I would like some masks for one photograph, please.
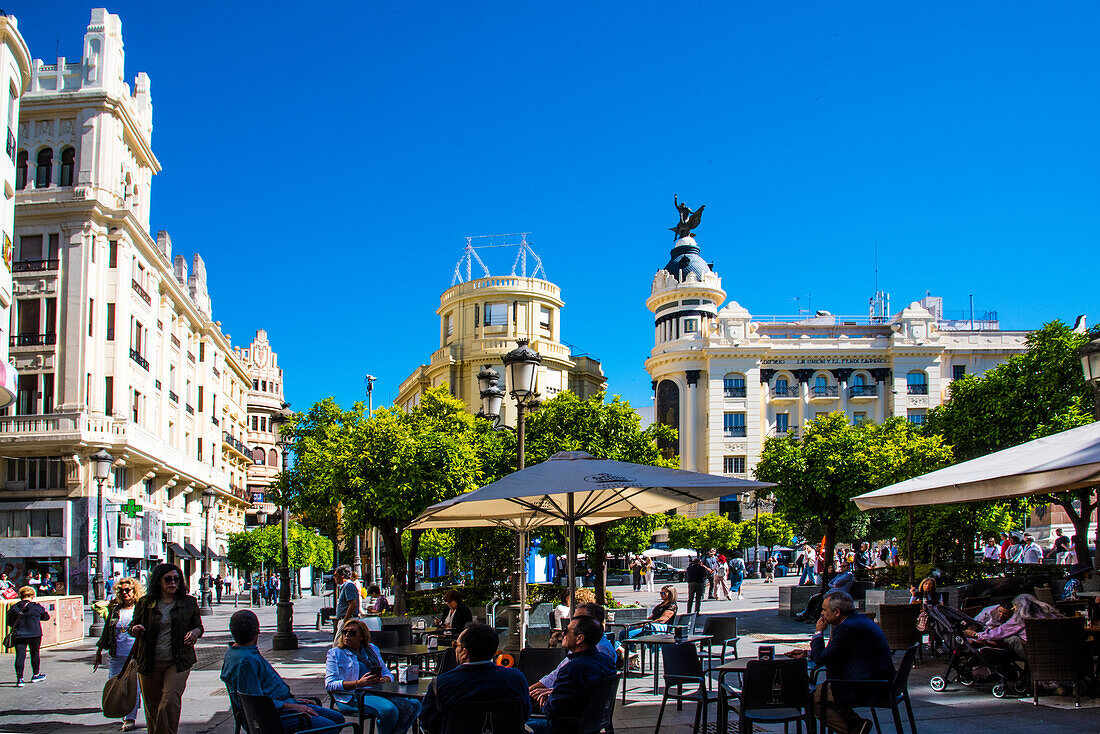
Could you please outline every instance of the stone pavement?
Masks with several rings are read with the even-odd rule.
[[[106,677],[105,669],[91,673],[94,641],[88,640],[43,652],[44,682],[15,689],[12,656],[0,656],[0,734],[27,734],[75,732],[90,734],[118,731],[118,723],[105,720],[99,710],[100,693]],[[1035,730],[1053,725],[1088,734],[1100,733],[1100,700],[1085,698],[1081,710],[1074,710],[1070,698],[1040,698],[1045,704],[1035,708],[1028,700],[994,699],[987,689],[952,686],[940,694],[930,690],[928,680],[943,670],[944,659],[927,660],[914,671],[910,687],[920,734],[960,733],[965,734],[1003,730]],[[184,700],[181,732],[232,734],[234,729],[225,692],[218,676],[222,654],[229,641],[227,625],[234,608],[231,603],[218,606],[213,616],[204,619],[208,631],[198,646],[199,664],[191,674]],[[735,612],[741,621],[740,656],[755,656],[757,644],[773,644],[781,651],[808,639],[813,628],[777,614],[777,586],[750,579],[744,585],[744,600],[703,602],[702,614]],[[256,608],[261,624],[261,649],[298,694],[325,697],[323,686],[324,655],[331,638],[313,629],[319,600],[308,598],[295,602],[297,632],[301,647],[296,651],[276,652],[269,649],[275,626],[274,607]],[[616,734],[652,733],[661,699],[650,694],[652,677],[630,679],[626,707],[616,704]],[[689,732],[695,709],[668,706],[661,732]],[[612,588],[617,599],[653,605],[657,595],[631,591],[629,586]],[[678,584],[682,605],[686,595],[686,584]],[[777,583],[793,583],[793,579],[778,579]]]

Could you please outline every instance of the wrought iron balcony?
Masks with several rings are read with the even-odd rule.
[[[21,260],[13,263],[13,272],[17,273],[59,270],[59,259],[52,259],[50,260]]]
[[[223,431],[223,441],[232,448],[234,449],[244,456],[251,458],[251,453],[246,446],[227,431]]]
[[[9,157],[14,161],[16,156],[16,138],[13,131],[8,127],[7,134],[6,150]]]
[[[220,425],[219,420],[216,416],[211,416],[211,422],[214,426],[218,426]]]
[[[179,348],[181,344],[180,345],[180,340],[173,334],[170,336],[171,342],[175,347]]]
[[[853,385],[848,388],[848,393],[849,397],[877,397],[877,385]]]
[[[45,333],[41,334],[24,334],[14,335],[9,338],[9,343],[10,347],[28,347],[52,345],[56,344],[56,333]]]
[[[916,384],[907,384],[907,394],[912,395],[928,395],[928,383],[920,383]]]
[[[831,398],[840,396],[838,386],[834,385],[816,385],[811,388],[811,397],[818,398]]]
[[[130,359],[147,371],[149,370],[149,363],[136,349],[132,348],[130,350]]]
[[[789,386],[778,386],[773,389],[773,397],[782,398],[799,398],[799,385]]]
[[[192,406],[188,404],[185,404],[185,409],[187,413],[192,415],[194,414],[194,410]]]
[[[729,398],[742,398],[746,397],[746,386],[727,386],[723,388],[724,392],[724,397]]]
[[[173,402],[178,403],[179,401],[178,395],[173,391],[169,389],[169,399]]]
[[[194,355],[188,351],[187,356],[188,360],[192,363],[196,362]]]
[[[746,437],[747,434],[745,426],[728,426],[724,428],[724,437]]]
[[[132,282],[132,289],[149,305],[151,305],[151,298],[141,285],[140,285],[135,278]]]
[[[220,378],[221,374],[220,370],[215,366],[212,369],[213,373],[216,378]]]

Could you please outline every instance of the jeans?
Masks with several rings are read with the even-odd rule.
[[[406,698],[387,698],[380,696],[362,695],[362,707],[365,712],[372,713],[377,717],[377,726],[378,734],[403,734],[408,731],[421,712],[421,704],[417,700]],[[340,712],[358,715],[354,697],[350,703],[337,702],[336,707]]]
[[[688,597],[686,613],[691,613],[694,601],[695,612],[699,613],[704,592],[705,582],[688,582]]]
[[[16,650],[14,663],[15,667],[16,676],[18,680],[23,680],[24,676],[25,663],[28,651],[29,650],[33,675],[38,675],[40,671],[40,648],[42,637],[21,638],[14,638],[13,642]]]
[[[632,573],[632,585],[633,591],[640,591],[642,579],[641,574],[636,571]]]
[[[805,565],[802,570],[799,580],[799,585],[812,585],[814,582],[814,570],[812,565]]]
[[[550,719],[531,719],[526,722],[526,726],[535,734],[551,734],[556,731],[554,725]]]
[[[116,655],[114,656],[108,655],[108,673],[110,677],[115,677],[121,672],[127,659],[127,655]],[[141,704],[141,693],[139,689],[137,696],[134,709],[122,718],[136,721],[136,716]]]
[[[295,712],[285,712],[279,714],[284,730],[288,734],[304,730],[343,723],[345,718],[336,711],[309,703],[302,703],[313,711],[313,715],[309,716],[308,723],[304,720],[303,715]]]

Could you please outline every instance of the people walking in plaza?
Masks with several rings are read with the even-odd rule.
[[[105,650],[108,655],[108,672],[110,677],[115,677],[122,671],[136,639],[129,633],[137,601],[144,593],[140,584],[136,579],[128,577],[117,580],[113,586],[114,596],[109,605],[103,631],[97,643],[93,670],[102,664],[102,656]],[[122,731],[133,731],[136,727],[136,716],[141,704],[141,697],[139,691],[133,710],[123,717]]]
[[[736,550],[731,553],[731,557],[728,562],[728,575],[730,590],[730,594],[736,594],[737,599],[742,599],[743,594],[742,587],[747,571],[746,565],[739,550]]]
[[[20,600],[8,608],[6,617],[7,627],[11,632],[15,655],[14,663],[16,676],[16,687],[23,687],[26,658],[29,652],[32,672],[31,683],[43,681],[47,675],[41,673],[40,650],[43,633],[41,625],[41,621],[47,621],[51,618],[43,606],[35,601],[37,594],[32,586],[23,586],[18,592]]]
[[[287,684],[260,652],[257,645],[259,630],[258,617],[250,610],[239,610],[230,617],[229,627],[233,642],[225,652],[220,676],[234,705],[240,710],[239,694],[266,696],[272,700],[278,711],[284,731],[290,733],[344,722],[343,714],[293,697]]]
[[[1018,557],[1018,562],[1022,564],[1041,564],[1043,559],[1043,552],[1042,548],[1034,539],[1030,533],[1026,533],[1022,545],[1022,549]]]
[[[651,594],[655,592],[655,565],[653,560],[649,557],[643,556],[645,567],[643,574],[646,586],[647,592]]]
[[[803,545],[802,550],[799,557],[802,561],[800,569],[799,585],[812,585],[814,580],[816,561],[816,553],[809,543]]]
[[[353,698],[355,689],[395,679],[383,660],[378,647],[370,642],[370,633],[363,620],[351,619],[344,624],[336,644],[327,652],[325,670],[325,689],[333,694],[338,712],[349,714],[358,714],[358,704],[377,717],[379,734],[404,734],[411,726],[421,711],[421,704],[414,699],[385,697],[372,695],[359,696],[360,705]]]
[[[218,574],[214,581],[214,586],[216,594],[216,602],[220,604],[222,600],[222,596],[225,583],[222,574]]]
[[[644,569],[644,564],[641,559],[641,555],[635,555],[631,562],[629,567],[631,572],[632,586],[633,591],[637,592],[641,590],[642,576]]]
[[[696,613],[700,612],[701,603],[708,580],[712,577],[714,572],[702,564],[698,557],[692,559],[685,573],[688,588],[687,613],[691,613],[693,605]]]
[[[763,563],[763,567],[764,583],[774,583],[774,575],[776,564],[776,560],[772,555],[767,555]]]
[[[994,537],[989,537],[986,541],[983,547],[983,560],[987,563],[996,563],[999,559],[999,548]]]
[[[188,592],[185,577],[181,569],[173,564],[160,564],[151,573],[147,593],[137,602],[129,632],[140,641],[135,650],[134,659],[137,663],[138,678],[143,696],[146,721],[150,734],[177,734],[183,694],[191,668],[197,661],[194,646],[204,632],[197,602]]]
[[[722,600],[730,600],[729,589],[727,582],[728,566],[727,558],[723,555],[718,555],[718,563],[715,569],[715,574],[716,596],[720,593]]]
[[[716,575],[718,564],[717,553],[715,548],[710,548],[702,562],[709,572],[707,578],[707,597],[712,600],[717,599],[716,590]]]
[[[1065,565],[1070,548],[1070,540],[1063,533],[1062,528],[1056,528],[1054,532],[1051,548],[1051,552],[1055,559],[1055,562],[1060,565]]]
[[[352,574],[350,565],[341,565],[334,570],[334,582],[336,586],[336,598],[334,604],[335,608],[334,612],[336,623],[334,646],[341,640],[340,634],[343,627],[350,620],[359,618],[361,601],[359,592],[351,578]]]

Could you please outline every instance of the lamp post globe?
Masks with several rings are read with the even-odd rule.
[[[93,595],[97,601],[106,601],[105,581],[106,577],[106,550],[105,541],[106,513],[103,488],[105,482],[110,474],[114,459],[105,449],[101,448],[91,456],[90,460],[93,466],[94,476],[97,486],[96,545],[96,572],[93,578]],[[88,631],[89,636],[97,637],[102,634],[104,624],[103,620],[99,615],[93,614],[93,621]]]
[[[216,503],[217,495],[212,488],[206,487],[201,494],[201,500],[205,516],[205,526],[203,546],[203,568],[200,580],[200,615],[206,616],[213,613],[210,566],[210,547],[211,543],[210,536],[211,514]]]
[[[1086,343],[1078,350],[1078,355],[1081,361],[1083,374],[1086,382],[1091,386],[1094,392],[1094,418],[1100,421],[1100,336],[1097,337]]]
[[[538,368],[542,361],[541,355],[530,347],[527,339],[518,339],[516,348],[509,352],[502,358],[507,374],[507,384],[510,389],[510,393],[519,403],[523,403],[535,396]]]

